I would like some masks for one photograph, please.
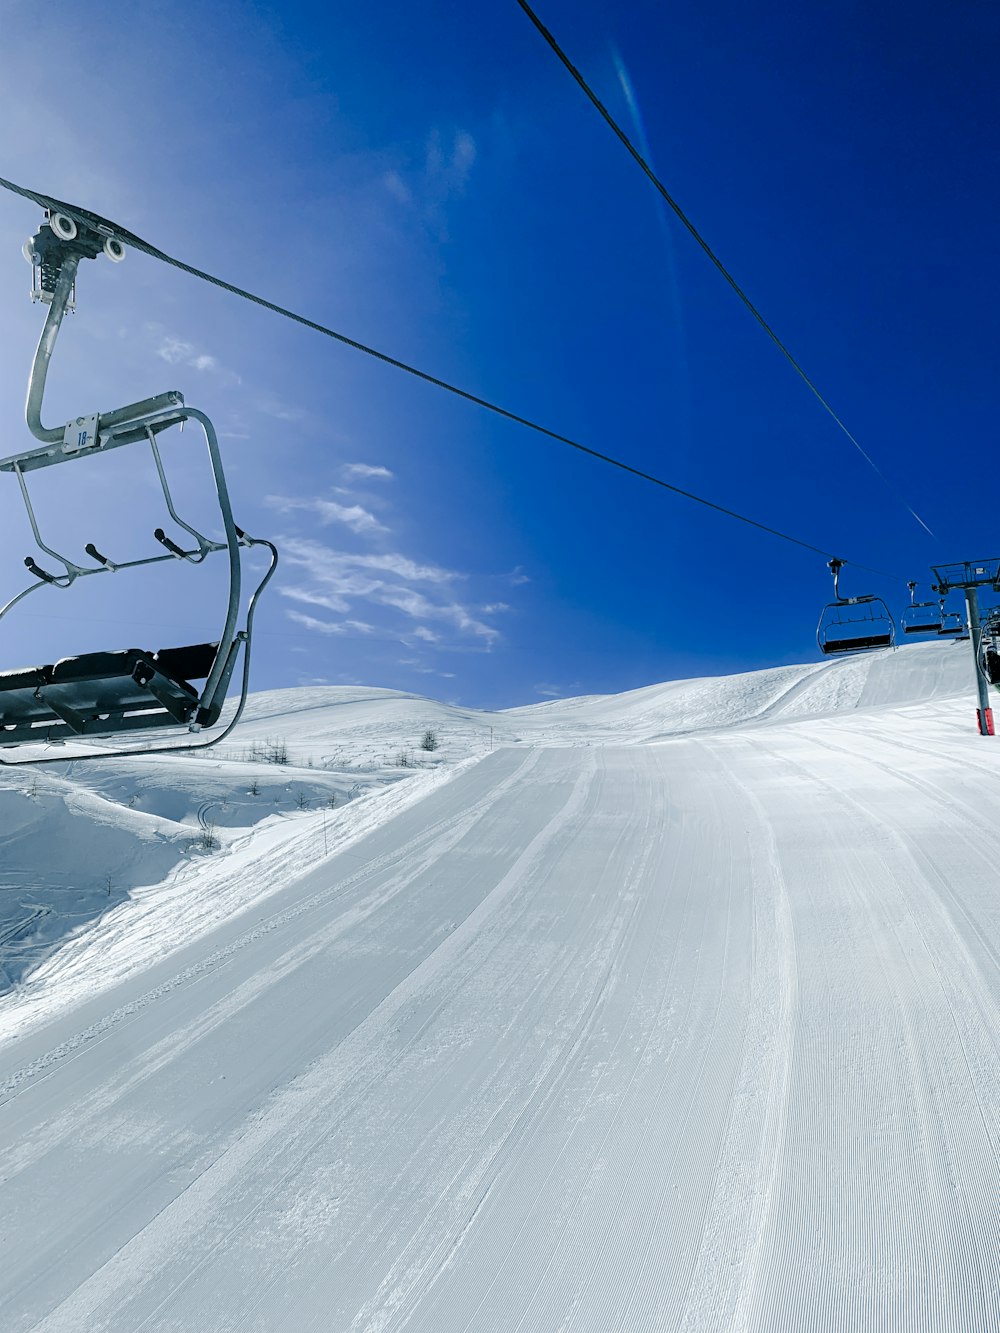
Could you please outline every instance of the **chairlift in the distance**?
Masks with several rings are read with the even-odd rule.
[[[968,639],[969,635],[968,628],[961,613],[956,611],[944,611],[941,626],[938,631],[938,636],[956,639]]]
[[[989,684],[995,688],[1000,688],[1000,607],[992,609],[985,617],[982,623],[978,660],[979,669]]]
[[[932,601],[915,601],[916,582],[911,581],[907,584],[910,594],[910,604],[902,618],[902,627],[906,635],[927,634],[937,634],[941,632],[944,621],[944,599]]]

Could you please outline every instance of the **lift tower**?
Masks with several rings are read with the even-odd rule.
[[[1000,558],[931,567],[936,579],[933,590],[943,597],[954,589],[961,589],[965,594],[978,695],[977,721],[980,735],[994,735],[994,723],[989,701],[987,681],[980,664],[982,637],[982,627],[978,598],[978,587],[988,587],[1000,593]]]

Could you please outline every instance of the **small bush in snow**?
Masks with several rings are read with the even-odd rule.
[[[425,751],[433,751],[437,749],[439,744],[438,738],[436,734],[433,730],[429,729],[424,732],[421,742],[421,748]]]
[[[287,742],[282,739],[275,739],[269,738],[263,742],[255,741],[252,745],[250,751],[250,760],[255,761],[279,765],[286,765],[288,761],[288,753]]]
[[[220,842],[216,832],[217,828],[216,824],[211,822],[207,822],[202,829],[196,842],[196,846],[201,850],[206,851],[210,851],[217,850],[220,846]]]

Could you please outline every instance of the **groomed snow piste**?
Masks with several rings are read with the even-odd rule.
[[[0,1328],[20,1330],[698,1330],[996,1330],[1000,1320],[1000,742],[976,735],[969,644],[933,643],[875,655],[484,714],[389,691],[321,688],[258,694],[220,757],[132,759],[0,772],[0,1181]]]

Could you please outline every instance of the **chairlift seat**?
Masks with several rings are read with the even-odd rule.
[[[37,667],[0,672],[0,739],[8,726],[17,723],[26,723],[49,714],[49,709],[36,698],[35,691],[47,681],[51,667]]]
[[[827,655],[892,646],[892,635],[885,633],[833,640],[827,640],[820,645],[822,652]]]
[[[50,741],[80,736],[104,736],[131,730],[187,725],[199,711],[200,695],[189,681],[208,677],[217,654],[218,644],[200,644],[152,653],[137,649],[93,653],[62,659],[53,665],[0,673],[0,745]],[[199,716],[200,723],[210,725],[217,717],[222,705],[211,708],[211,717]]]
[[[903,625],[905,634],[942,633],[942,626],[940,622],[932,622],[918,625],[908,624]]]
[[[46,683],[51,667],[35,667],[18,669],[0,673],[0,691],[9,691],[32,690]]]

